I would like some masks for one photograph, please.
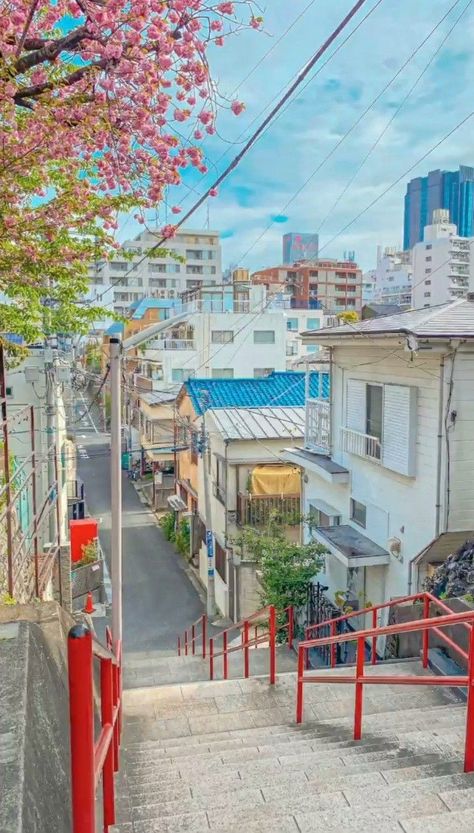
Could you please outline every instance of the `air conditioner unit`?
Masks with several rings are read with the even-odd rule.
[[[39,381],[40,377],[40,369],[37,367],[28,367],[28,366],[24,368],[25,381],[32,383]]]

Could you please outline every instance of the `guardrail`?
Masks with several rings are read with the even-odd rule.
[[[429,592],[426,591],[403,597],[399,597],[388,602],[349,612],[338,617],[305,627],[305,641],[307,641],[321,629],[329,628],[329,636],[333,637],[337,636],[338,627],[349,620],[361,616],[370,616],[372,620],[371,625],[375,630],[378,626],[378,615],[379,611],[399,606],[408,602],[423,602],[423,619],[430,619],[430,606],[433,605],[447,613],[453,613],[449,606]],[[468,661],[468,653],[446,635],[433,626],[432,631],[464,660]],[[428,665],[429,632],[423,635],[423,658],[424,668]],[[374,635],[371,644],[371,664],[375,665],[377,661],[376,644],[377,640]],[[330,650],[330,667],[334,668],[336,664],[336,646],[332,642]],[[305,653],[305,668],[310,668],[308,649]],[[352,639],[356,638],[359,631],[355,630],[352,634]],[[464,626],[469,629],[469,624]]]
[[[214,680],[214,664],[216,659],[222,656],[224,680],[228,679],[228,654],[239,651],[243,651],[243,676],[247,679],[250,675],[250,657],[249,650],[259,645],[268,643],[269,651],[269,678],[270,684],[274,684],[276,675],[276,644],[278,631],[287,631],[286,641],[290,649],[293,645],[294,631],[294,611],[292,606],[287,607],[283,612],[287,622],[278,625],[277,618],[277,611],[273,605],[269,605],[256,612],[249,617],[238,622],[225,629],[209,640],[209,679]],[[228,634],[234,631],[241,631],[241,640],[239,644],[229,646]],[[216,653],[215,646],[218,639],[222,640],[221,650]],[[263,621],[267,629],[259,633],[259,624]]]
[[[474,610],[436,617],[436,626],[433,619],[428,617],[388,626],[380,626],[358,631],[302,642],[298,648],[297,694],[296,701],[296,723],[301,724],[303,720],[303,686],[308,683],[353,684],[355,688],[354,721],[353,740],[361,740],[362,733],[363,686],[368,684],[387,685],[425,685],[459,687],[467,687],[467,710],[464,759],[464,772],[474,772]],[[457,648],[468,660],[468,674],[458,676],[427,676],[381,675],[371,676],[364,673],[366,640],[373,644],[380,637],[418,631],[422,633],[422,662],[425,669],[428,665],[429,634],[432,629],[439,636],[443,628],[461,625],[470,628],[468,652]],[[354,676],[326,674],[319,673],[315,676],[305,675],[305,654],[311,647],[332,646],[354,640],[358,641]],[[456,646],[450,638],[443,634],[445,641],[452,647]],[[431,599],[427,598],[428,610]]]
[[[183,636],[179,635],[177,639],[177,652],[179,657],[184,653],[186,657],[190,650],[192,655],[195,655],[196,651],[196,642],[199,641],[199,636],[196,629],[200,627],[201,631],[200,635],[202,658],[206,658],[207,621],[207,616],[203,613],[189,628],[184,631]]]
[[[108,833],[109,827],[115,823],[115,799],[114,774],[119,768],[119,753],[121,730],[121,644],[117,645],[116,654],[112,652],[112,633],[107,629],[107,649],[94,640],[90,631],[84,624],[76,624],[70,630],[68,636],[68,666],[69,688],[72,814],[73,820],[72,833],[96,833],[96,791],[102,777],[103,803],[103,833]],[[100,660],[100,691],[101,731],[96,741],[94,729],[94,682],[93,663],[94,657]]]

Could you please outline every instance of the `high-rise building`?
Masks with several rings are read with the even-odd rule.
[[[412,304],[415,309],[434,306],[464,297],[473,283],[474,271],[474,259],[471,255],[471,244],[474,240],[457,235],[456,225],[449,222],[449,213],[445,210],[438,210],[433,213],[433,223],[425,227],[423,241],[416,244],[413,249],[413,279]]]
[[[319,239],[317,233],[288,233],[283,236],[283,264],[287,265],[306,260],[313,260],[318,257]]]
[[[160,235],[147,230],[123,244],[124,258],[119,250],[112,261],[93,264],[89,268],[90,296],[102,295],[116,313],[125,315],[130,305],[146,297],[177,299],[182,292],[204,285],[222,283],[221,247],[218,231],[181,229],[162,248],[170,252],[164,257],[162,251],[152,251]]]
[[[408,182],[405,199],[404,222],[404,250],[411,249],[417,243],[423,240],[424,228],[432,223],[433,213],[436,209],[445,209],[449,211],[451,222],[456,225],[459,236],[464,237],[470,237],[474,235],[474,168],[462,164],[457,171],[445,171],[437,170],[429,172],[428,176],[415,178]]]

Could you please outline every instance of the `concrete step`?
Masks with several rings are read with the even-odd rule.
[[[448,815],[443,813],[441,816],[435,815],[428,815],[423,818],[402,818],[400,823],[402,830],[406,833],[440,833],[472,833],[473,825],[473,812],[474,802],[470,804],[470,809],[462,810],[455,810]]]

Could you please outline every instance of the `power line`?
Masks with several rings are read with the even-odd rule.
[[[458,5],[461,0],[457,0],[412,52],[396,72],[377,94],[351,125],[342,136],[328,152],[302,184],[292,195],[278,213],[283,214],[307,186],[316,175],[320,171],[356,128],[408,65],[436,31],[453,9]],[[254,248],[273,226],[275,221],[271,220],[270,222],[240,258],[238,262],[243,262]],[[321,253],[328,244],[319,249]]]
[[[394,112],[348,181],[320,223],[317,232],[319,233],[335,209],[347,192],[370,157],[377,147],[391,125],[397,117],[429,68],[470,6],[472,5],[473,0],[469,0],[467,4],[461,11],[451,27],[435,50]],[[422,47],[455,7],[459,4],[460,0],[457,0],[421,44]]]
[[[259,126],[252,134],[243,147],[214,182],[174,226],[175,230],[182,226],[208,198],[213,190],[217,188],[238,165],[244,157],[257,141],[274,118],[289,100],[295,91],[309,74],[318,61],[367,1],[368,0],[358,0],[299,73],[296,78]],[[168,238],[162,237],[132,268],[121,277],[122,280],[130,275],[133,270],[164,244]],[[105,294],[113,287],[113,283],[97,297],[103,298]]]

